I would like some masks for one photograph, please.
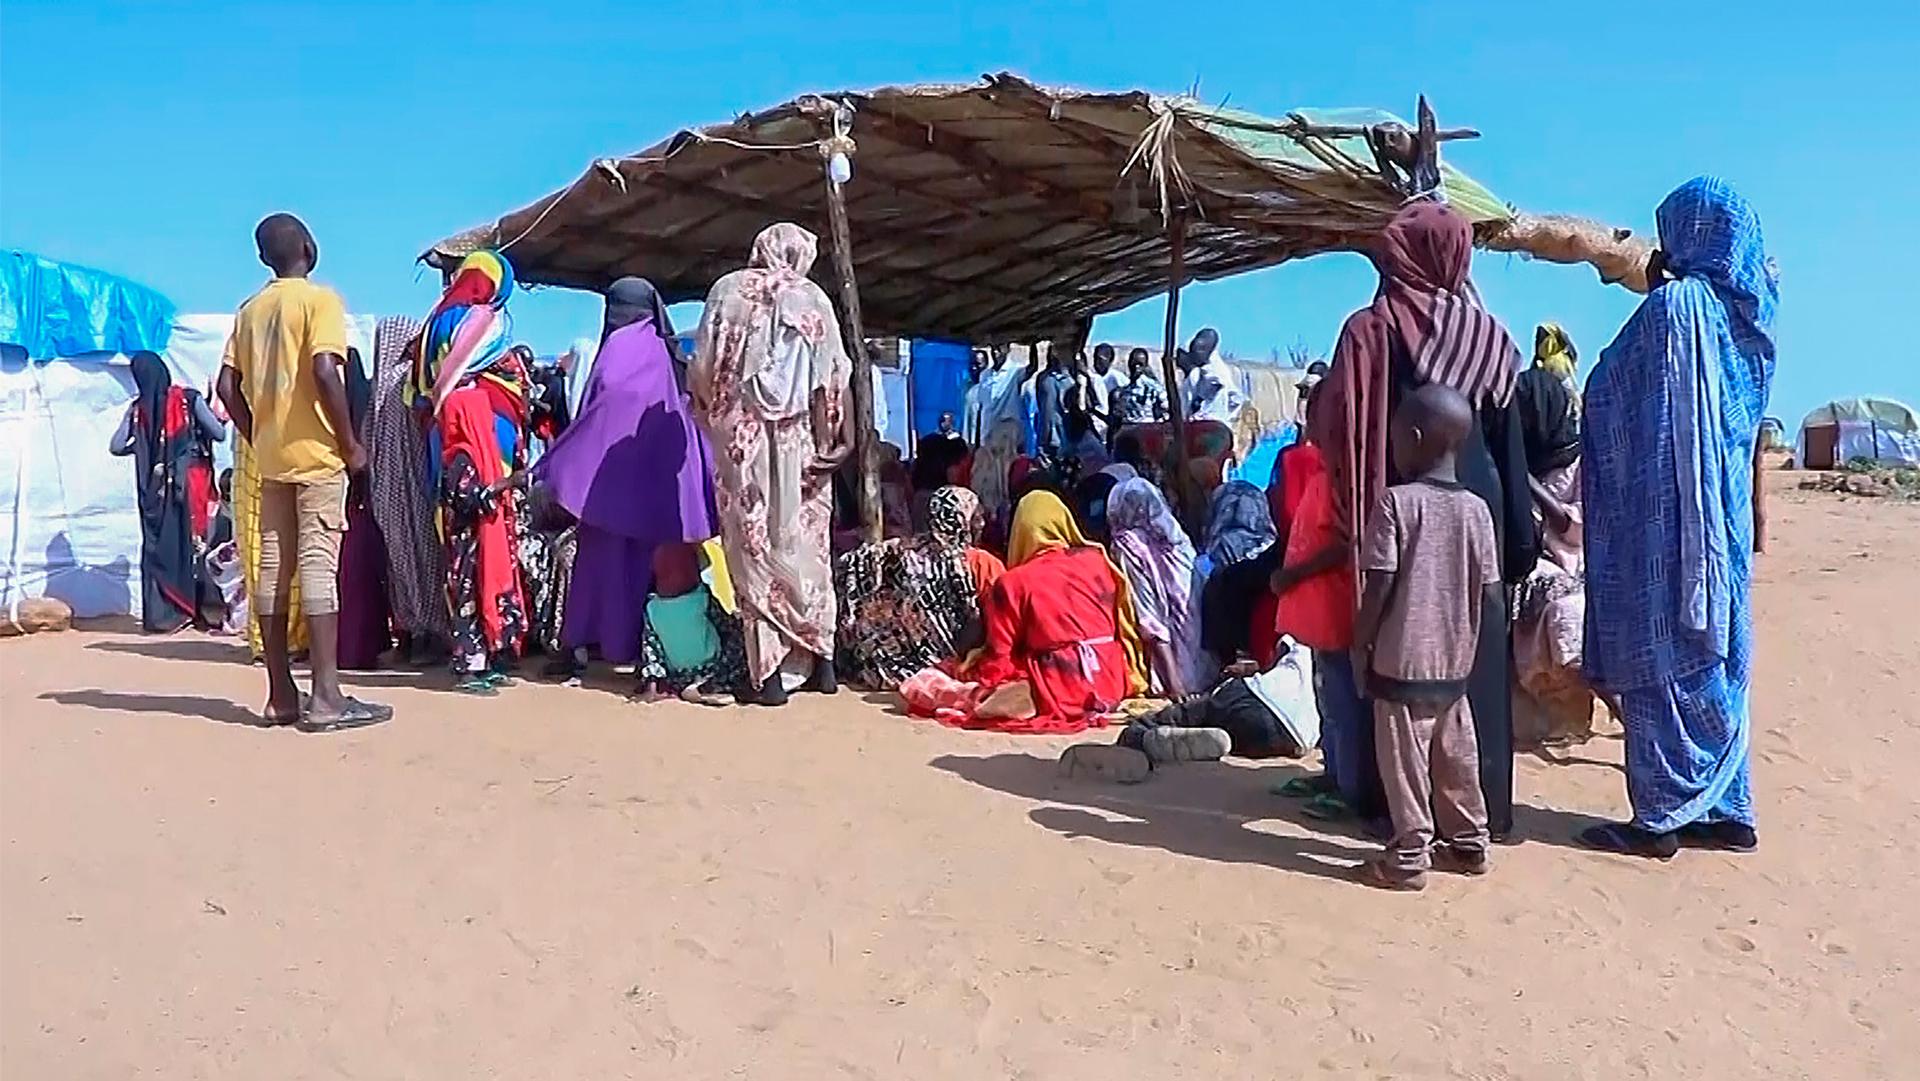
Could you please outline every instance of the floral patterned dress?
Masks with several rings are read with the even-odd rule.
[[[456,671],[468,671],[472,657],[511,654],[524,636],[527,624],[517,589],[505,591],[495,598],[481,598],[479,580],[480,519],[495,512],[497,497],[489,493],[471,459],[463,453],[456,454],[442,471],[440,480],[450,609],[453,615],[453,663]],[[482,602],[497,606],[502,633],[489,637],[480,614]]]

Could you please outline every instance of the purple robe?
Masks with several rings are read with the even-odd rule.
[[[653,550],[662,543],[700,542],[716,534],[711,452],[675,380],[671,357],[648,317],[613,331],[600,347],[576,417],[534,467],[536,478],[550,489],[553,498],[579,521],[578,544],[561,637],[565,647],[596,646],[611,663],[628,663],[638,659],[651,583]]]

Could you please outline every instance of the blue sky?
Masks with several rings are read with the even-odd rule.
[[[1486,135],[1449,156],[1501,196],[1528,209],[1577,213],[1650,232],[1652,208],[1678,181],[1707,170],[1730,177],[1760,209],[1785,283],[1773,411],[1790,421],[1825,396],[1882,392],[1920,403],[1920,347],[1874,318],[1920,304],[1912,276],[1892,269],[1920,247],[1920,144],[1910,128],[1920,109],[1920,6],[1909,3],[1604,5],[1454,4],[877,3],[861,0],[807,6],[805,22],[786,5],[710,3],[134,3],[9,0],[0,9],[0,243],[121,272],[165,291],[186,311],[231,310],[262,278],[249,233],[263,213],[292,209],[312,224],[323,248],[320,272],[360,313],[421,312],[434,300],[437,278],[412,264],[427,243],[562,187],[596,155],[637,150],[677,130],[779,102],[801,91],[973,77],[1009,69],[1044,82],[1103,88],[1199,89],[1203,96],[1274,115],[1301,106],[1376,105],[1406,114],[1424,90],[1446,123],[1477,125]],[[1183,298],[1183,334],[1211,322],[1233,352],[1259,354],[1300,341],[1326,351],[1346,313],[1369,298],[1374,277],[1359,256],[1327,256],[1192,289]],[[1481,255],[1475,273],[1492,306],[1525,339],[1538,319],[1563,321],[1590,360],[1630,312],[1635,299],[1584,270]],[[515,301],[518,329],[545,353],[598,326],[598,298],[546,289]],[[1156,299],[1099,321],[1095,337],[1158,341],[1164,308]]]

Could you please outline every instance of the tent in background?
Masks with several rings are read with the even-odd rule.
[[[134,394],[127,354],[147,349],[161,354],[177,382],[210,394],[233,315],[175,315],[173,305],[155,291],[114,276],[15,252],[0,253],[0,604],[10,608],[26,597],[50,595],[69,603],[77,617],[140,614],[140,531],[130,460],[110,456],[108,443]],[[349,339],[370,365],[374,318],[349,318]],[[216,468],[224,468],[231,460],[231,443],[216,444]]]
[[[1802,469],[1836,469],[1855,459],[1866,459],[1885,464],[1920,466],[1920,418],[1913,408],[1895,400],[1879,397],[1859,397],[1829,401],[1813,410],[1803,419],[1796,443],[1796,460]]]

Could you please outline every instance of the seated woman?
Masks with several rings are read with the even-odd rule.
[[[637,676],[640,684],[637,697],[647,701],[666,691],[698,705],[731,705],[735,700],[734,692],[745,677],[744,645],[738,618],[727,612],[701,577],[698,544],[664,543],[654,549],[652,560],[652,591],[645,607],[645,627]]]
[[[1102,725],[1122,701],[1141,692],[1147,683],[1131,594],[1126,579],[1101,548],[1086,541],[1067,506],[1052,492],[1035,491],[1021,500],[1013,519],[1008,569],[989,592],[983,613],[986,636],[985,649],[969,664],[954,666],[962,683],[935,670],[921,673],[900,688],[910,710],[952,726],[1020,733],[1071,733]],[[1031,703],[1004,709],[996,691],[1007,690],[1017,699],[1020,686],[1030,691]]]
[[[1158,488],[1144,479],[1133,479],[1116,486],[1107,501],[1107,521],[1115,562],[1125,573],[1135,601],[1141,632],[1151,659],[1154,690],[1172,699],[1210,689],[1217,680],[1218,668],[1206,660],[1201,645],[1200,597],[1194,547],[1170,510]]]
[[[893,689],[924,668],[959,658],[983,639],[980,618],[981,598],[1005,570],[999,559],[975,546],[984,518],[977,497],[968,489],[951,485],[934,491],[927,505],[928,531],[911,538],[866,544],[836,560],[835,585],[841,599],[838,630],[839,674],[855,685],[872,689]]]

